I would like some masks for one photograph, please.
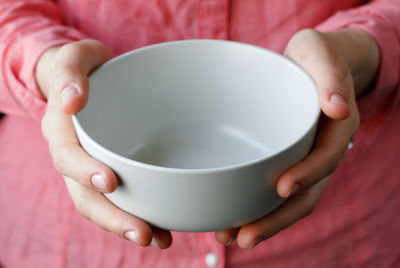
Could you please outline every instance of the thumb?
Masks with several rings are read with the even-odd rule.
[[[323,112],[327,117],[336,120],[342,120],[346,118],[350,115],[350,109],[349,100],[353,97],[352,82],[351,74],[347,65],[342,57],[324,37],[321,33],[313,30],[303,30],[298,33],[291,39],[286,48],[285,55],[301,66],[313,79],[317,86],[320,105]]]
[[[334,65],[321,61],[321,62],[318,61],[314,63],[306,62],[303,64],[303,68],[309,73],[317,85],[319,102],[320,102],[321,109],[326,116],[335,120],[342,120],[347,118],[350,114],[350,107],[349,102],[352,90],[351,87],[347,81],[346,74],[344,74]]]
[[[68,114],[73,114],[79,112],[87,103],[89,91],[89,87],[88,74],[111,58],[112,54],[106,46],[99,41],[86,39],[88,40],[85,40],[74,42],[63,46],[57,51],[54,62],[54,72],[49,95],[49,101],[60,104],[62,111]]]

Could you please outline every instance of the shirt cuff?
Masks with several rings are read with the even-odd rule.
[[[23,50],[25,62],[22,70],[21,71],[21,78],[26,83],[24,88],[15,91],[16,96],[20,103],[23,103],[24,108],[30,115],[36,119],[41,119],[45,113],[46,107],[46,101],[39,88],[36,82],[36,77],[35,73],[36,69],[36,65],[42,54],[51,47],[63,45],[68,43],[86,38],[84,34],[74,29],[60,25],[35,33],[29,36]]]

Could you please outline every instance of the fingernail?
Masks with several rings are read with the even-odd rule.
[[[108,190],[107,185],[106,185],[104,176],[101,174],[96,174],[91,177],[91,182],[94,187],[102,192],[108,192]]]
[[[297,193],[301,190],[302,186],[301,184],[297,183],[293,186],[293,187],[289,195],[288,196],[288,197],[293,195]]]
[[[129,231],[125,233],[125,237],[132,242],[133,242],[138,245],[141,246],[137,240],[137,236],[135,231]]]
[[[62,104],[66,103],[72,99],[77,95],[79,94],[79,91],[76,86],[72,85],[67,85],[61,92],[61,102]]]
[[[161,249],[158,244],[155,238],[153,237],[150,245],[154,247],[154,248]]]
[[[253,248],[261,242],[265,240],[265,238],[261,237],[260,237],[247,249],[249,250]]]
[[[337,93],[335,93],[331,95],[329,100],[331,101],[329,102],[340,104],[347,104],[347,103],[344,97],[341,95]]]

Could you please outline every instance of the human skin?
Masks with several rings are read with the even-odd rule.
[[[214,232],[218,242],[228,245],[236,239],[239,246],[244,249],[252,248],[262,241],[270,237],[311,213],[317,205],[329,182],[330,176],[341,162],[347,150],[348,143],[357,130],[360,120],[355,97],[368,89],[373,81],[380,62],[379,50],[375,42],[368,34],[356,29],[345,29],[333,32],[322,33],[308,29],[300,31],[293,36],[286,47],[284,54],[308,72],[317,85],[320,104],[323,113],[318,128],[318,132],[312,151],[305,159],[282,174],[277,183],[277,191],[280,196],[287,198],[284,204],[270,214],[256,221],[238,228]],[[87,74],[111,58],[111,53],[104,44],[94,40],[83,40],[58,47],[49,48],[41,57],[36,67],[36,78],[41,91],[48,101],[47,110],[42,122],[42,131],[49,144],[50,151],[56,168],[64,177],[71,198],[80,214],[106,230],[144,247],[151,245],[160,249],[168,248],[172,242],[172,237],[169,231],[153,227],[142,220],[117,208],[107,199],[101,193],[114,191],[117,186],[117,178],[112,170],[100,162],[92,158],[80,147],[70,116],[80,111],[87,103],[89,88]]]

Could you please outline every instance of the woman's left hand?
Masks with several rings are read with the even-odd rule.
[[[282,174],[277,183],[277,191],[280,196],[288,199],[277,209],[259,220],[237,228],[215,232],[215,237],[220,243],[228,245],[237,237],[237,244],[244,249],[251,249],[260,242],[276,234],[302,218],[312,213],[328,185],[332,174],[341,162],[344,157],[351,139],[359,127],[360,119],[356,102],[356,96],[366,89],[374,78],[379,62],[379,51],[375,42],[370,36],[360,30],[346,29],[335,32],[323,33],[308,29],[297,33],[292,37],[287,46],[284,54],[303,68],[313,79],[317,85],[319,100],[322,112],[314,145],[312,150],[306,158]]]

